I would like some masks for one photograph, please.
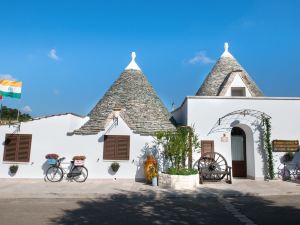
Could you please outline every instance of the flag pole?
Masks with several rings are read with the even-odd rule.
[[[18,107],[17,111],[18,110],[17,118],[17,122],[19,122],[19,116],[20,112]]]
[[[2,101],[1,99],[1,103],[0,116],[0,124],[2,124],[2,112],[3,108]]]
[[[1,106],[0,113],[0,124],[2,124],[3,108],[3,101],[4,99],[2,95],[0,97]]]

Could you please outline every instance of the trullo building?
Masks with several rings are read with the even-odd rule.
[[[300,98],[292,97],[265,97],[262,92],[247,72],[238,62],[228,50],[228,43],[225,43],[225,50],[210,72],[197,92],[195,96],[186,96],[180,107],[171,113],[178,124],[194,126],[197,133],[202,143],[202,153],[214,151],[222,154],[226,159],[229,166],[232,166],[232,172],[234,177],[242,177],[256,179],[263,179],[268,177],[268,162],[267,151],[265,147],[265,130],[266,126],[264,122],[267,117],[271,123],[271,140],[273,144],[274,166],[274,172],[276,173],[282,168],[280,160],[284,153],[288,151],[296,151],[299,149],[300,129]],[[292,163],[300,162],[300,155],[297,151]],[[200,154],[195,153],[194,160],[198,159]]]
[[[45,155],[49,153],[56,153],[67,158],[66,162],[71,159],[75,155],[86,155],[86,166],[89,171],[89,178],[120,178],[143,179],[143,163],[147,153],[147,149],[153,145],[153,136],[154,132],[162,130],[174,130],[175,128],[171,121],[171,116],[135,61],[136,54],[132,52],[132,60],[122,73],[96,105],[86,117],[82,117],[71,113],[35,118],[34,120],[20,124],[20,128],[13,126],[0,126],[0,138],[3,142],[7,139],[11,139],[10,143],[1,145],[0,150],[0,154],[4,156],[0,166],[0,177],[11,177],[9,173],[9,166],[13,164],[19,164],[19,169],[14,177],[19,178],[40,178],[44,176],[45,171],[48,167],[46,162]],[[113,173],[110,168],[111,162],[119,162],[120,168],[117,173]]]

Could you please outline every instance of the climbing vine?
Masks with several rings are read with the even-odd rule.
[[[267,154],[268,170],[268,178],[270,179],[274,179],[274,170],[273,157],[271,141],[270,139],[271,135],[271,125],[270,118],[267,118],[263,117],[263,121],[265,129],[264,132],[264,149],[265,149]]]

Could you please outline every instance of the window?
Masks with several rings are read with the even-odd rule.
[[[201,143],[201,155],[202,155],[208,152],[213,153],[214,151],[214,141],[206,140],[202,140]]]
[[[129,160],[130,140],[130,136],[120,135],[105,135],[104,138],[104,146],[103,159],[106,160]]]
[[[6,134],[6,137],[4,143],[4,150],[3,161],[18,162],[29,162],[30,158],[32,135],[30,134]]]
[[[246,96],[245,87],[232,87],[231,90],[231,96]]]

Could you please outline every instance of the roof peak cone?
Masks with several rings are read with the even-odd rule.
[[[234,58],[232,54],[228,51],[229,47],[229,46],[228,42],[225,42],[224,45],[224,51],[222,55],[221,54],[221,59],[223,57],[227,57]]]
[[[224,92],[228,86],[229,82],[234,78],[234,73],[238,72],[242,80],[246,86],[250,93],[252,97],[256,97],[263,96],[262,92],[254,81],[247,72],[238,62],[232,55],[228,50],[229,44],[226,42],[224,45],[224,52],[214,66],[200,87],[196,94],[198,96],[224,96]]]
[[[135,61],[136,55],[135,51],[134,53],[133,51],[131,54],[131,61],[125,69],[126,70],[137,70],[141,71],[140,67],[139,67]]]
[[[173,120],[170,114],[143,73],[138,67],[133,67],[135,55],[133,52],[132,57],[133,62],[126,68],[98,102],[88,115],[90,119],[78,129],[73,132],[74,134],[81,135],[94,135],[109,128],[107,127],[113,119],[113,116],[119,116],[135,134],[150,136],[154,135],[158,131],[162,131],[175,130],[175,126],[172,124]]]

